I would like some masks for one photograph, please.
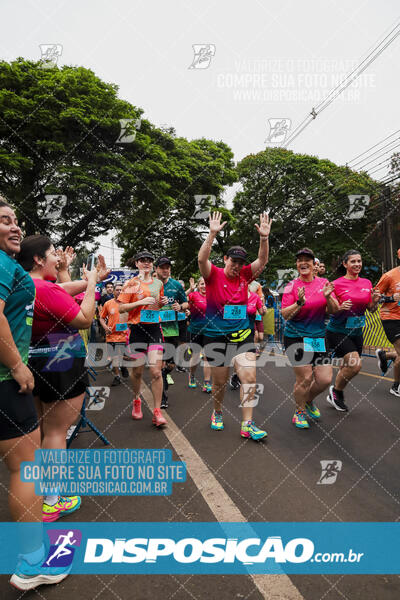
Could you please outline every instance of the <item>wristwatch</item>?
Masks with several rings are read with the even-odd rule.
[[[299,300],[297,300],[296,303],[298,306],[302,307],[304,304],[304,302],[302,302]]]

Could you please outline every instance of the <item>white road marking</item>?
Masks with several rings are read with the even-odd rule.
[[[216,518],[218,522],[247,522],[247,520],[192,446],[188,440],[168,414],[168,425],[162,430],[182,461],[186,463],[187,470],[204,499]],[[266,575],[250,574],[255,585],[266,600],[305,600],[286,574],[272,575]],[[153,401],[151,392],[148,386],[143,383],[142,396],[148,406],[152,410]]]

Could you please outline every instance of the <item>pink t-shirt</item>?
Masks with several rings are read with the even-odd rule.
[[[251,266],[250,264],[243,267],[237,277],[233,278],[226,277],[223,269],[212,264],[209,277],[205,280],[206,284],[206,299],[207,303],[206,314],[207,323],[204,329],[204,333],[209,336],[218,336],[244,329],[249,328],[249,320],[247,316],[242,319],[223,319],[225,305],[243,305],[247,306],[248,300],[248,284],[253,278]]]
[[[32,331],[32,342],[39,341],[49,334],[60,333],[75,333],[77,330],[67,326],[80,312],[80,308],[73,298],[62,288],[58,285],[49,281],[38,279],[34,279],[36,294],[34,306],[34,313]]]
[[[340,305],[346,300],[352,300],[352,306],[350,310],[341,311],[330,316],[330,320],[328,326],[328,330],[336,332],[349,334],[349,328],[345,328],[348,317],[359,317],[364,315],[367,305],[371,301],[372,283],[368,279],[359,277],[354,281],[343,276],[332,282],[335,285],[334,294]],[[362,331],[362,327],[351,327],[351,335],[361,335]]]
[[[286,322],[285,327],[285,335],[289,337],[324,337],[325,333],[325,326],[324,322],[327,302],[323,292],[323,287],[329,281],[324,278],[315,277],[312,281],[308,282],[298,278],[290,282],[285,288],[282,300],[282,308],[285,308],[295,303],[298,298],[298,290],[301,286],[305,288],[305,303],[296,316]]]
[[[190,320],[189,331],[194,332],[199,331],[204,326],[206,319],[206,296],[197,291],[191,292],[188,296],[190,315]]]
[[[260,297],[257,293],[253,292],[252,292],[248,298],[247,312],[249,316],[253,317],[254,320],[257,312],[257,309],[261,309],[263,305],[262,301]]]

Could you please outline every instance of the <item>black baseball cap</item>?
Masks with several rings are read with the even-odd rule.
[[[134,260],[137,261],[144,258],[149,258],[153,263],[154,261],[154,257],[150,252],[145,249],[144,250],[139,252],[135,255]]]
[[[171,267],[171,262],[169,258],[165,256],[161,256],[163,257],[158,258],[155,264],[156,267],[159,267],[163,265],[170,265]]]
[[[247,252],[246,251],[243,247],[239,246],[232,246],[232,247],[228,249],[226,256],[233,258],[242,259],[240,260],[246,261],[247,256]]]
[[[312,250],[308,248],[302,248],[295,255],[297,259],[300,255],[308,256],[313,259],[314,262],[315,260],[315,256]]]

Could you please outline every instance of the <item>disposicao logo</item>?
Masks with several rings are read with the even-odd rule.
[[[113,540],[105,538],[91,538],[87,540],[84,563],[104,563],[110,561],[114,563],[156,563],[160,557],[172,557],[176,562],[186,564],[198,562],[203,563],[233,563],[237,561],[243,564],[249,565],[257,563],[264,563],[268,559],[272,559],[277,563],[302,563],[310,560],[314,552],[314,543],[308,538],[296,538],[291,540],[284,545],[280,536],[271,536],[264,541],[259,538],[249,538],[239,541],[235,538],[211,538],[203,541],[196,538],[183,538],[178,541],[168,538],[118,538]],[[251,547],[253,552],[248,553]]]
[[[66,530],[55,529],[47,531],[50,541],[50,547],[47,555],[41,567],[66,567],[72,564],[75,551],[74,545],[76,547],[80,546],[82,535],[80,530],[70,529],[72,530],[64,529]]]

